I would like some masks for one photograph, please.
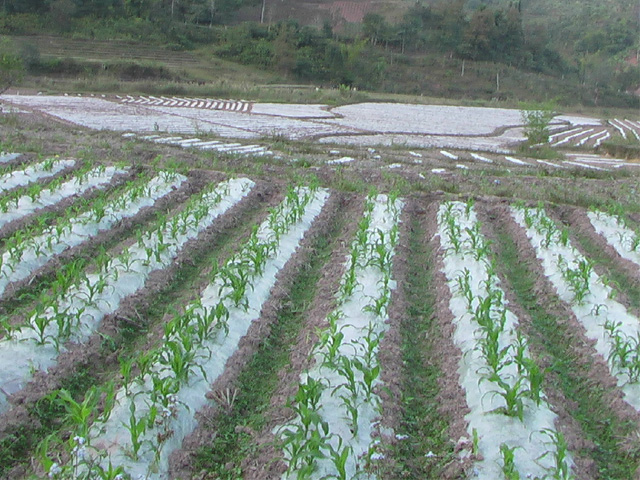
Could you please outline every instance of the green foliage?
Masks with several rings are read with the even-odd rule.
[[[24,74],[24,66],[20,57],[14,50],[9,40],[0,37],[0,94],[20,81]]]
[[[523,104],[520,111],[525,127],[525,133],[529,146],[533,146],[548,143],[549,139],[549,124],[555,114],[553,104],[548,103],[544,104]]]

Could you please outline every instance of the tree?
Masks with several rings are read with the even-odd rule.
[[[363,17],[362,27],[363,35],[370,40],[373,45],[377,45],[378,42],[387,39],[390,28],[386,21],[380,14],[372,13],[368,13]]]
[[[494,11],[488,8],[481,8],[474,13],[469,23],[465,33],[463,42],[460,48],[464,57],[476,60],[481,59],[487,59],[491,58],[492,51],[497,30],[495,19],[496,19]]]
[[[460,45],[464,29],[467,23],[465,17],[464,8],[465,0],[454,0],[450,1],[442,1],[434,5],[433,14],[433,18],[434,22],[437,27],[436,41],[444,48],[454,50]]]

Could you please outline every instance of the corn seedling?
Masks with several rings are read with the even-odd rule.
[[[635,383],[640,381],[640,333],[635,337],[631,337],[620,331],[621,322],[615,322],[611,320],[606,320],[604,327],[611,339],[611,351],[608,360],[611,365],[627,375],[630,383]]]
[[[87,391],[82,402],[78,402],[72,397],[68,391],[63,389],[58,391],[55,398],[56,402],[64,408],[66,412],[66,421],[71,424],[75,433],[84,438],[89,438],[90,420],[95,413],[100,399],[100,392],[98,388],[94,386]]]
[[[500,451],[502,455],[503,464],[502,467],[502,472],[506,480],[520,480],[520,476],[515,466],[515,450],[520,447],[510,447],[504,443],[500,445]]]
[[[219,271],[219,278],[223,281],[218,294],[219,296],[226,288],[226,292],[223,298],[231,300],[235,307],[240,307],[246,310],[248,307],[248,299],[246,298],[247,288],[254,288],[249,281],[249,271],[244,266],[228,264]]]
[[[553,455],[554,465],[548,468],[548,474],[544,477],[554,480],[575,480],[575,477],[571,471],[568,458],[568,446],[564,437],[561,433],[554,430],[544,429],[540,432],[549,438],[549,443],[553,445],[554,448],[542,455],[539,459],[551,455]]]
[[[344,339],[344,335],[338,328],[336,322],[329,320],[330,324],[330,328],[319,333],[319,340],[316,349],[322,357],[322,365],[327,367],[332,370],[335,369],[336,361],[339,357],[340,353],[340,348]],[[341,314],[338,312],[333,312],[330,316]]]
[[[143,382],[144,377],[150,373],[151,367],[155,364],[160,353],[158,350],[152,349],[145,352],[141,352],[136,359],[136,365],[138,369],[139,374],[136,378],[141,382]]]
[[[591,261],[587,259],[580,259],[577,264],[576,268],[569,267],[562,257],[558,257],[558,266],[562,273],[563,277],[568,284],[574,295],[574,301],[579,304],[583,303],[585,298],[590,291],[590,279],[593,268],[593,265]]]
[[[140,450],[144,442],[143,438],[148,426],[148,419],[145,415],[139,419],[136,416],[136,405],[134,401],[130,401],[130,415],[128,424],[123,423],[123,425],[130,433],[131,450],[129,453],[134,460],[137,460],[139,455]]]
[[[158,357],[157,361],[161,364],[169,367],[177,380],[181,382],[187,382],[194,369],[199,369],[206,380],[206,373],[198,361],[202,356],[198,354],[196,346],[187,334],[180,332],[179,336],[177,340],[165,340],[162,350]]]
[[[316,380],[307,375],[306,383],[300,383],[297,394],[288,402],[288,406],[295,412],[299,422],[281,431],[279,436],[281,441],[281,446],[287,455],[289,463],[288,468],[288,474],[296,472],[296,478],[308,478],[315,469],[317,459],[325,458],[329,437],[329,427],[317,411],[322,393],[325,387],[321,380]]]
[[[476,458],[479,454],[479,436],[477,428],[473,428],[472,431],[472,455]]]
[[[363,307],[363,311],[369,312],[379,317],[385,317],[391,294],[391,290],[387,287],[383,288],[379,296],[373,299],[372,298],[373,302]]]
[[[352,295],[358,285],[357,276],[356,270],[358,262],[358,252],[356,248],[352,248],[351,253],[349,266],[341,284],[340,291],[341,289],[341,299],[344,300]]]
[[[458,293],[462,295],[466,300],[467,305],[470,311],[471,310],[473,302],[474,297],[470,282],[471,276],[470,272],[467,268],[463,268],[465,269],[456,277],[456,282],[458,286]]]
[[[323,478],[334,478],[337,480],[347,480],[346,464],[349,458],[353,453],[353,447],[343,445],[343,439],[338,437],[338,446],[335,448],[329,444],[329,454],[337,473],[336,475],[330,475]]]
[[[524,410],[523,398],[528,394],[524,388],[525,377],[518,377],[510,383],[497,373],[494,373],[482,378],[481,381],[485,378],[501,388],[500,390],[489,393],[502,397],[506,405],[497,409],[497,411],[503,413],[508,416],[516,417],[521,421],[523,420]]]
[[[349,395],[340,395],[339,397],[342,401],[341,406],[343,406],[348,414],[347,419],[350,423],[351,427],[350,429],[353,436],[357,436],[359,428],[358,423],[359,411],[360,403],[357,396]]]
[[[134,358],[129,358],[119,357],[120,374],[122,377],[122,384],[126,395],[129,396],[130,392],[129,387],[131,382],[132,376],[132,369],[134,362]]]
[[[363,379],[361,383],[362,389],[365,395],[365,400],[370,402],[375,384],[380,374],[380,365],[378,364],[373,365],[367,362],[362,362],[358,359],[353,359],[352,362],[353,367],[361,372]]]

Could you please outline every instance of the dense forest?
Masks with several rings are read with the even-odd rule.
[[[208,46],[217,56],[281,73],[303,81],[320,81],[372,89],[380,88],[391,65],[411,62],[435,54],[476,62],[492,62],[527,71],[573,79],[577,84],[623,96],[638,88],[640,76],[637,63],[639,47],[638,32],[638,5],[623,9],[626,0],[599,2],[585,1],[570,9],[567,3],[548,0],[467,0],[434,0],[426,2],[406,2],[404,13],[391,20],[378,13],[367,13],[355,34],[344,34],[328,20],[321,27],[305,25],[294,19],[268,23],[238,21],[237,13],[252,8],[258,12],[267,0],[1,0],[4,14],[0,20],[0,33],[16,35],[48,32],[92,39],[124,39],[167,46],[176,50],[188,50]],[[28,59],[28,53],[21,52],[28,68],[44,67]]]

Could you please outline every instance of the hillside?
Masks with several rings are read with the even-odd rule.
[[[640,72],[637,65],[638,39],[638,6],[627,0],[568,3],[522,1],[518,3],[502,1],[409,2],[404,0],[384,1],[223,1],[211,3],[200,0],[136,3],[119,0],[79,0],[71,5],[68,0],[19,2],[7,0],[2,5],[6,15],[0,18],[0,32],[11,37],[0,44],[0,51],[9,53],[25,69],[28,89],[70,89],[69,82],[82,91],[127,91],[120,81],[148,82],[132,86],[140,93],[201,94],[188,85],[204,83],[217,86],[209,95],[247,95],[256,85],[273,84],[344,87],[386,94],[405,94],[462,100],[537,101],[553,100],[563,104],[633,108],[639,104],[634,94],[640,86]]]

